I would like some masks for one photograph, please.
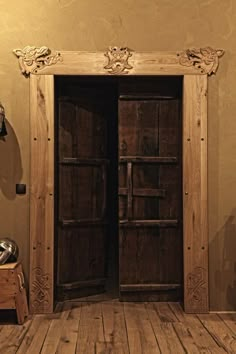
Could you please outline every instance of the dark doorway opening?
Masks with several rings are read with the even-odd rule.
[[[55,184],[56,188],[55,215],[55,288],[56,301],[82,297],[105,292],[112,297],[118,297],[122,300],[182,301],[183,289],[182,181],[182,77],[107,77],[57,76],[56,80],[55,151]]]

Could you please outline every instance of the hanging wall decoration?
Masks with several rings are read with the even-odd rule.
[[[5,121],[5,110],[2,104],[1,103],[0,101],[0,137],[6,136],[7,134],[6,126]]]

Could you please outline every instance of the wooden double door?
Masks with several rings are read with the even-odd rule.
[[[125,77],[118,78],[80,77],[58,77],[56,83],[57,117],[56,142],[56,192],[57,198],[55,218],[55,234],[56,293],[57,299],[67,299],[107,292],[122,300],[167,301],[181,300],[183,289],[183,243],[182,220],[182,129],[181,125],[182,89],[182,81],[180,77],[133,78]]]

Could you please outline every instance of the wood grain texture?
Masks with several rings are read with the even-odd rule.
[[[204,326],[211,335],[215,340],[219,346],[220,347],[230,354],[234,354],[236,351],[236,340],[235,335],[231,329],[216,315],[218,314],[207,314],[209,315],[201,314],[203,315],[198,315],[198,317]]]
[[[183,178],[184,242],[184,306],[186,312],[198,313],[207,312],[209,307],[208,302],[208,236],[207,213],[207,76],[184,76],[184,91],[183,144]]]
[[[10,325],[8,324],[3,326],[2,330],[0,332],[0,354],[15,354],[20,345],[24,338],[30,326],[31,322],[27,321],[24,325]]]
[[[149,320],[147,311],[144,304],[125,303],[124,306],[125,317],[127,329],[128,340],[129,344],[130,354],[141,354],[143,353],[156,354],[161,352],[158,347],[156,338],[151,324]]]
[[[157,341],[161,353],[172,353],[174,347],[174,352],[180,354],[184,353],[184,350],[178,337],[175,332],[173,325],[178,322],[178,320],[173,313],[169,307],[168,309],[168,304],[159,303],[150,303],[145,305],[148,313],[148,317],[152,325]]]
[[[232,354],[236,352],[235,343],[235,313],[230,314],[210,314],[198,315],[185,313],[179,303],[121,303],[115,300],[102,301],[100,297],[100,302],[63,302],[57,308],[58,313],[53,315],[35,315],[24,324],[20,326],[10,323],[0,326],[0,354],[31,354],[46,353],[53,354],[58,353],[73,354],[77,353],[90,354],[153,354],[159,353],[168,354],[177,353],[201,354],[205,353],[218,354],[228,353]]]
[[[81,310],[80,317],[80,323],[78,333],[76,351],[77,354],[84,354],[96,352],[96,343],[100,342],[104,342],[104,336],[102,316],[102,311],[100,303],[85,303]]]
[[[125,69],[125,73],[129,75],[173,75],[202,74],[215,72],[218,65],[218,57],[224,55],[222,50],[216,51],[215,57],[209,63],[209,58],[205,61],[205,55],[201,54],[201,58],[196,58],[196,49],[195,52],[195,57],[189,59],[187,51],[169,52],[139,52],[131,51],[132,55],[128,60],[124,61],[126,65],[123,70],[123,63],[120,64],[118,69],[107,60],[107,52],[92,52],[70,51],[65,51],[55,52],[56,54],[51,56],[52,66],[50,61],[42,54],[41,61],[44,63],[37,67],[38,56],[38,52],[31,62],[27,61],[27,52],[23,52],[27,47],[22,50],[13,51],[20,59],[20,65],[22,72],[44,75],[52,74],[53,75],[123,75]],[[47,47],[41,47],[47,49]]]
[[[116,301],[112,302],[104,302],[102,305],[102,311],[104,331],[105,341],[109,344],[107,348],[110,348],[111,352],[113,351],[118,354],[124,353],[129,353],[128,340],[127,336],[125,319],[124,310],[123,304]]]
[[[25,286],[24,281],[24,277],[21,263],[17,262],[12,265],[11,264],[0,267],[0,309],[15,309],[16,311],[18,324],[23,324],[28,315],[28,306],[27,302]]]
[[[55,223],[56,227],[55,234],[56,245],[55,252],[57,261],[56,298],[62,300],[71,299],[103,292],[105,288],[107,275],[107,267],[108,249],[114,232],[107,233],[112,227],[110,218],[112,207],[111,195],[110,190],[113,186],[111,165],[115,163],[111,156],[116,147],[114,140],[115,130],[110,129],[116,115],[116,89],[111,81],[106,80],[105,84],[101,78],[87,78],[75,77],[71,80],[67,77],[61,77],[57,79],[56,100],[57,113],[55,135],[56,139],[56,175],[55,181],[57,193],[56,202]],[[114,184],[113,193],[116,188]]]
[[[64,325],[64,319],[53,319],[50,324],[49,329],[45,338],[42,350],[41,351],[42,354],[53,353],[55,353],[59,343],[60,338],[62,335],[62,331],[64,330],[65,332]]]
[[[181,156],[182,151],[181,146],[182,134],[180,101],[181,89],[177,92],[177,88],[182,82],[180,78],[166,78],[170,86],[168,93],[173,97],[178,96],[170,100],[158,98],[159,89],[158,84],[159,80],[149,82],[146,78],[132,83],[131,79],[121,82],[119,100],[119,160],[120,164],[119,179],[119,187],[121,192],[119,196],[120,206],[120,218],[119,222],[120,230],[119,239],[120,243],[119,254],[120,295],[122,300],[133,300],[137,299],[145,301],[158,299],[174,301],[181,298],[183,270],[182,266],[182,251],[183,247],[182,234],[182,186],[181,179],[182,175]],[[178,288],[169,287],[168,284],[180,284]],[[161,196],[153,191],[165,191]],[[127,93],[130,99],[125,99]],[[153,286],[153,284],[160,285],[164,286]]]
[[[39,317],[34,317],[30,322],[29,320],[30,325],[25,336],[24,336],[22,341],[18,349],[18,354],[33,353],[36,347],[38,351],[40,351],[50,324],[49,320],[42,316],[37,316]]]
[[[62,331],[62,332],[56,353],[61,354],[74,354],[76,350],[77,335],[78,331],[79,321],[76,319],[68,319],[64,324]]]
[[[15,262],[11,263],[7,263],[2,265],[0,265],[0,270],[12,270],[16,268],[19,262]],[[9,275],[10,277],[10,274]]]
[[[179,322],[174,323],[174,328],[183,346],[187,352],[192,353],[215,353],[219,354],[225,353],[225,350],[219,346],[214,337],[209,333],[195,314],[187,314],[183,312],[183,308],[177,303],[170,303],[169,305],[172,311],[173,311]],[[209,315],[206,315],[207,319]]]
[[[3,309],[15,309],[15,299],[11,296],[12,297],[7,297],[7,296],[5,297],[1,297],[0,300],[0,308]]]
[[[30,136],[31,148],[31,164],[30,187],[30,285],[30,311],[33,313],[44,313],[53,311],[53,270],[54,248],[54,201],[53,197],[54,191],[54,80],[53,76],[32,76],[30,79],[30,106],[31,132]]]
[[[184,272],[185,294],[185,310],[191,312],[204,312],[208,310],[208,265],[207,212],[207,153],[207,140],[206,97],[207,79],[206,75],[184,75],[184,134],[183,138],[184,174],[184,211],[184,242],[185,264]],[[31,242],[31,265],[30,296],[31,311],[51,312],[53,305],[53,213],[53,165],[53,100],[53,76],[31,76],[31,149],[32,153],[31,174],[31,218],[30,222]],[[159,161],[151,161],[149,168],[143,166],[147,162],[125,161],[120,164],[124,176],[127,172],[122,165],[132,162],[135,175],[139,176],[136,180],[142,180],[142,176],[150,177],[150,185],[139,185],[134,181],[133,188],[167,189],[165,185],[166,176],[177,174],[177,163],[171,163],[176,154],[171,150],[178,146],[171,129],[169,133],[172,138],[166,140],[173,142],[165,144],[165,140],[160,141],[160,146],[164,146],[168,153],[162,149],[162,157],[171,159],[170,166],[154,166]],[[144,245],[141,249],[140,254],[145,251],[145,246],[148,250],[146,257],[153,260],[159,249],[154,239],[159,231],[155,235],[148,230],[144,230],[140,237]],[[171,230],[162,232],[163,250],[158,259],[166,258],[167,241],[173,244],[175,239]],[[130,138],[130,147],[121,142],[122,158],[126,155],[140,158],[140,151],[124,151],[132,149],[133,137]],[[138,145],[138,149],[149,149],[143,152],[144,158],[152,156],[157,146],[144,143]],[[141,197],[134,197],[135,201],[134,211],[138,218],[145,217],[139,206]],[[164,184],[160,186],[154,184],[153,178],[155,170],[159,170],[160,179]],[[168,187],[172,196],[174,205],[172,212],[176,211],[176,195],[170,182]],[[159,198],[161,210],[168,211],[167,202]],[[148,128],[147,132],[149,139],[155,139],[153,129]],[[156,249],[148,245],[146,234],[152,239]],[[140,267],[141,278],[147,274],[146,269]],[[178,279],[167,279],[168,283],[181,283]],[[160,108],[163,113],[167,112],[167,102]],[[123,218],[126,211],[123,205],[120,209]],[[151,215],[158,208],[148,207]],[[153,283],[160,283],[164,280],[149,279]],[[157,272],[152,262],[153,274]],[[150,195],[145,203],[150,204]],[[133,263],[130,267],[130,273],[134,267]],[[121,183],[120,188],[128,187]],[[146,108],[150,114],[153,109]],[[160,127],[165,130],[164,122]],[[138,114],[142,115],[142,106]],[[168,258],[173,259],[171,252]],[[178,245],[180,254],[182,249]],[[176,268],[172,262],[172,269]],[[136,106],[140,107],[140,101]],[[131,131],[127,131],[128,136]],[[153,107],[153,104],[147,106]]]

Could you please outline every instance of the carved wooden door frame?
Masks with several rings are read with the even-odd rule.
[[[183,243],[184,265],[184,310],[189,313],[201,313],[208,312],[209,307],[208,286],[208,234],[207,211],[207,76],[216,73],[220,57],[224,54],[224,50],[215,50],[209,47],[196,49],[189,49],[177,52],[136,52],[127,48],[111,47],[105,52],[88,52],[52,51],[47,47],[32,47],[28,46],[23,49],[14,49],[14,53],[18,58],[21,71],[26,77],[30,75],[30,120],[31,124],[30,133],[31,161],[30,188],[30,265],[29,302],[31,313],[51,313],[54,308],[54,75],[142,75],[150,76],[161,75],[176,75],[183,76]]]

